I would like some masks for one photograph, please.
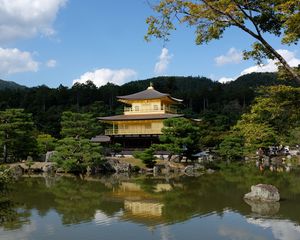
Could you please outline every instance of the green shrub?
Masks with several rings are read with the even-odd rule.
[[[137,151],[133,153],[133,156],[136,158],[141,159],[144,164],[149,168],[153,168],[155,166],[156,162],[156,157],[154,155],[154,150],[150,148],[143,151]]]

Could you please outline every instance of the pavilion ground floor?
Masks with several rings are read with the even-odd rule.
[[[110,136],[111,140],[111,144],[113,144],[117,143],[121,144],[123,149],[125,150],[129,150],[142,149],[149,148],[152,144],[156,144],[160,143],[158,134],[154,135],[149,135],[151,134],[147,135],[118,135]]]

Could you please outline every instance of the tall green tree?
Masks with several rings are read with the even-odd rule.
[[[162,147],[164,148],[172,154],[178,154],[186,156],[188,159],[192,159],[193,154],[197,153],[200,148],[200,133],[198,125],[187,119],[183,118],[172,118],[164,120],[164,126],[162,130],[163,134],[159,137],[162,143]]]
[[[37,151],[37,147],[34,132],[35,128],[32,120],[32,116],[30,113],[26,113],[23,109],[9,109],[4,111],[0,111],[0,148],[2,153],[1,158],[3,162],[15,161],[25,159],[30,155],[35,156]]]
[[[280,86],[263,87],[259,92],[260,96],[256,98],[249,112],[242,115],[241,119],[234,127],[234,129],[240,132],[244,138],[246,147],[252,149],[252,150],[259,147],[266,147],[278,143],[284,143],[289,136],[296,133],[294,130],[300,125],[300,88],[278,85]]]
[[[241,134],[236,131],[234,131],[229,133],[228,133],[222,142],[219,146],[218,153],[224,158],[228,160],[240,160],[242,157],[244,153],[243,149],[244,145],[244,140]]]
[[[153,7],[154,11],[158,13],[158,16],[151,16],[147,18],[147,23],[149,27],[146,39],[149,40],[149,37],[153,36],[167,40],[171,30],[176,29],[176,21],[196,28],[196,44],[208,43],[212,40],[221,38],[225,30],[231,27],[235,27],[252,37],[255,41],[252,46],[252,50],[243,52],[246,59],[252,57],[260,64],[264,58],[275,59],[282,65],[293,78],[300,82],[300,74],[288,64],[281,54],[277,52],[264,35],[267,33],[281,38],[282,44],[295,44],[299,41],[300,35],[299,23],[300,19],[300,5],[299,0],[231,0],[189,0],[161,0]]]
[[[97,135],[102,132],[102,127],[101,125],[93,115],[88,113],[80,113],[76,112],[66,111],[67,112],[63,112],[61,119],[61,136],[66,137],[73,137],[90,138]]]

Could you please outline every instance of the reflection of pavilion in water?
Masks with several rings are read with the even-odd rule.
[[[142,186],[136,183],[132,182],[122,182],[119,187],[113,191],[112,196],[114,199],[118,199],[124,201],[124,211],[121,217],[122,219],[141,223],[147,225],[156,225],[164,222],[163,212],[164,204],[161,200],[160,192],[169,191],[173,189],[172,185],[167,183],[159,183],[153,186],[153,191],[158,194],[148,193],[144,190],[143,190]]]
[[[158,217],[162,216],[162,212],[163,208],[164,205],[158,202],[153,201],[155,202],[137,201],[125,200],[124,202],[124,206],[125,210],[130,212],[132,215],[139,216],[143,217],[143,216],[147,217],[150,216],[154,217]]]
[[[119,188],[121,190],[124,192],[141,192],[143,191],[140,185],[132,182],[122,182]],[[158,183],[155,185],[154,192],[156,192],[171,191],[173,188],[171,184],[167,183]],[[183,186],[180,184],[176,184],[173,186]]]

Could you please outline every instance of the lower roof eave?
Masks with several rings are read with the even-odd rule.
[[[101,121],[107,122],[116,121],[122,121],[141,120],[158,120],[162,119],[175,118],[182,117],[185,115],[181,114],[147,114],[143,115],[119,115],[104,117],[98,117],[97,119]]]
[[[158,136],[162,135],[162,133],[158,134],[121,134],[109,135],[110,137],[121,138],[135,138],[146,137],[144,138],[151,137],[160,137]]]

